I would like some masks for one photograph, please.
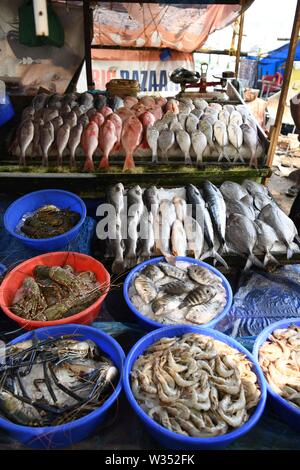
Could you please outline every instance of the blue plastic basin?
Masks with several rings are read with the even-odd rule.
[[[73,334],[80,335],[80,339],[89,339],[95,342],[111,359],[119,371],[119,380],[113,392],[104,403],[97,409],[85,416],[81,418],[65,424],[51,427],[31,427],[19,425],[0,417],[0,428],[9,432],[12,437],[23,444],[32,448],[42,449],[57,448],[65,448],[84,439],[94,432],[99,425],[103,422],[109,409],[119,396],[122,388],[122,372],[125,359],[125,355],[120,345],[109,335],[97,329],[87,326],[72,324],[63,326],[40,328],[33,332],[29,332],[13,340],[10,344],[14,344],[32,338],[35,334],[40,339],[45,339],[49,337],[57,337],[68,334]]]
[[[158,441],[162,447],[179,450],[191,450],[214,449],[222,448],[226,446],[249,431],[259,420],[264,410],[267,396],[266,386],[263,374],[257,362],[249,352],[239,343],[233,339],[221,333],[214,330],[196,326],[183,325],[179,326],[169,326],[152,331],[138,341],[130,351],[127,357],[124,369],[123,380],[124,389],[128,400],[135,412],[142,421],[148,431],[156,441]],[[136,360],[144,351],[147,348],[161,338],[166,337],[181,336],[187,333],[196,333],[208,336],[225,343],[243,353],[253,364],[253,370],[257,376],[261,392],[261,398],[253,413],[245,424],[231,432],[225,435],[207,438],[194,438],[181,435],[173,432],[165,428],[149,417],[138,404],[133,395],[130,383],[130,374],[133,366]]]
[[[1,126],[5,124],[13,118],[15,114],[14,109],[9,96],[10,95],[6,94],[5,99],[5,103],[0,103],[0,126]]]
[[[54,251],[65,247],[78,235],[86,217],[86,207],[82,199],[73,193],[61,190],[40,190],[23,196],[12,203],[7,209],[4,216],[4,225],[7,231],[13,236],[21,241],[25,245],[36,250],[45,252],[50,251]],[[15,232],[16,228],[25,213],[29,213],[35,211],[45,205],[54,205],[61,209],[68,209],[80,213],[80,220],[73,228],[64,234],[49,238],[39,239],[32,239]]]
[[[300,432],[300,409],[290,403],[275,392],[271,387],[265,377],[264,378],[267,387],[268,397],[273,408],[280,418],[285,422],[295,429]],[[281,328],[286,328],[293,324],[300,326],[300,318],[294,318],[288,319],[281,320],[270,325],[263,330],[258,336],[254,344],[253,350],[253,354],[256,360],[259,361],[259,351],[263,343],[267,340],[274,330]]]
[[[142,270],[147,264],[155,264],[165,260],[164,257],[157,257],[146,261],[138,265],[130,271],[125,280],[123,288],[123,295],[128,306],[137,318],[139,324],[148,331],[162,327],[162,324],[144,316],[135,306],[131,301],[128,294],[129,289],[138,272]],[[222,273],[207,263],[190,257],[176,257],[176,261],[183,261],[199,265],[209,270],[222,279],[222,283],[226,291],[227,300],[223,310],[219,314],[206,324],[200,326],[204,328],[211,328],[217,324],[228,312],[231,308],[233,296],[231,287],[227,279],[223,275]]]

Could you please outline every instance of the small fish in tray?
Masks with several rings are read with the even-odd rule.
[[[202,266],[182,261],[177,261],[175,266],[166,262],[161,262],[157,264],[151,264],[142,269],[135,277],[132,285],[129,289],[129,296],[132,302],[141,313],[150,319],[165,324],[203,324],[212,320],[216,315],[222,311],[226,303],[226,292],[220,277],[219,277],[208,269]]]
[[[77,335],[65,335],[58,338],[51,337],[41,340],[35,337],[31,340],[20,342],[6,348],[5,353],[5,359],[0,365],[0,415],[17,424],[28,426],[53,426],[63,424],[82,417],[100,407],[113,391],[118,375],[118,371],[111,360],[100,349],[92,340],[80,340]]]
[[[33,277],[29,276],[25,278],[22,286],[16,293],[12,304],[10,308],[15,314],[25,319],[43,321],[56,320],[71,316],[82,311],[91,305],[102,295],[107,291],[108,286],[99,284],[94,273],[90,271],[75,272],[71,266],[52,266],[38,265],[34,268]]]
[[[72,229],[80,220],[80,213],[67,209],[60,209],[53,205],[45,205],[32,214],[23,216],[21,224],[16,228],[17,232],[30,238],[36,239],[51,238],[65,233]]]

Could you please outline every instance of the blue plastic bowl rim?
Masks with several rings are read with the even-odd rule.
[[[267,397],[267,389],[263,373],[258,363],[249,351],[234,339],[218,331],[211,329],[198,326],[184,325],[176,326],[172,325],[157,329],[152,331],[143,337],[132,347],[127,356],[124,368],[123,379],[123,384],[125,393],[129,402],[140,418],[154,429],[153,430],[163,434],[173,441],[178,441],[183,447],[185,444],[190,445],[221,444],[239,438],[250,430],[259,420],[264,410]],[[138,404],[132,393],[129,379],[131,370],[129,367],[129,363],[136,350],[149,338],[155,337],[153,343],[157,340],[163,337],[163,333],[167,333],[173,330],[177,330],[176,336],[181,336],[178,332],[181,328],[182,334],[186,334],[189,328],[194,334],[196,331],[200,334],[213,337],[215,339],[223,342],[245,354],[252,363],[255,369],[255,373],[258,378],[261,394],[259,402],[253,413],[245,424],[231,432],[220,436],[201,438],[189,437],[172,432],[155,421],[146,414]],[[155,338],[158,334],[159,338]]]
[[[75,232],[82,226],[86,217],[87,211],[86,206],[84,202],[80,197],[75,194],[71,192],[58,189],[46,189],[32,192],[22,196],[9,205],[5,212],[4,217],[4,225],[6,229],[10,234],[19,239],[26,242],[30,241],[34,243],[35,242],[44,242],[58,241],[64,238],[67,238]],[[29,196],[46,193],[55,193],[53,192],[67,195],[72,197],[81,205],[82,211],[81,217],[77,224],[68,231],[62,234],[53,237],[37,239],[33,239],[19,234],[7,227],[7,220],[9,212],[17,205],[23,200],[28,198]]]
[[[259,357],[259,351],[263,343],[267,340],[274,330],[280,327],[287,327],[292,324],[297,324],[295,325],[300,326],[300,317],[292,318],[280,320],[271,324],[264,329],[257,337],[254,344],[253,349],[253,355],[258,363]],[[283,406],[293,412],[300,417],[300,409],[298,409],[274,391],[271,387],[263,373],[264,380],[266,384],[268,393],[273,398]]]
[[[91,417],[99,414],[103,414],[114,402],[118,397],[122,389],[124,365],[126,357],[122,348],[114,338],[99,329],[84,325],[74,324],[64,324],[66,325],[53,326],[40,328],[23,334],[9,342],[9,346],[24,340],[30,339],[34,334],[46,330],[55,334],[55,330],[62,329],[60,328],[73,330],[74,328],[85,336],[85,333],[90,332],[97,333],[100,339],[104,337],[109,340],[109,341],[116,350],[121,359],[122,364],[121,369],[118,369],[120,375],[118,383],[113,392],[102,405],[98,408],[82,417],[61,425],[40,427],[36,426],[35,427],[16,424],[0,416],[0,426],[10,432],[20,431],[24,431],[28,430],[32,433],[41,434],[45,434],[62,431],[70,431],[73,426],[85,425],[87,420]]]
[[[223,310],[215,317],[210,321],[200,326],[206,328],[212,327],[217,324],[220,320],[224,318],[230,309],[232,305],[233,296],[231,287],[228,281],[222,273],[215,268],[204,261],[189,257],[180,257],[176,257],[176,261],[183,261],[192,263],[200,265],[208,269],[220,278],[225,289],[226,290],[227,300],[226,304]],[[139,311],[130,300],[128,293],[129,288],[136,273],[143,269],[146,265],[151,264],[155,264],[166,259],[162,256],[145,261],[139,264],[129,272],[129,273],[126,277],[123,287],[123,293],[126,303],[136,316],[146,323],[156,328],[161,328],[163,323],[156,322],[139,312]]]

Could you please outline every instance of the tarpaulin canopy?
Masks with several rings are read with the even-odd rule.
[[[121,3],[117,2],[107,3],[101,3],[95,7],[93,12],[94,18],[94,36],[93,45],[104,45],[108,46],[169,48],[184,52],[192,52],[200,48],[205,42],[211,33],[226,26],[235,21],[241,12],[241,4],[228,4],[224,1],[222,5],[210,2],[204,3],[183,3],[178,4],[164,3]],[[250,6],[253,0],[244,1],[245,9]]]
[[[266,75],[273,75],[277,72],[279,72],[283,75],[284,74],[285,64],[287,59],[289,47],[289,42],[279,48],[268,53],[267,56],[260,60],[258,64],[258,78],[261,78]],[[298,41],[294,57],[294,61],[300,61],[300,41]]]

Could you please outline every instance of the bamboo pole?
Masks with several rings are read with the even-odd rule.
[[[91,9],[90,10],[89,0],[83,0],[83,9],[84,31],[85,55],[86,74],[87,82],[87,88],[92,90],[93,86],[92,70],[91,49],[91,45],[93,33],[93,13]]]
[[[277,111],[275,122],[271,129],[270,138],[270,143],[268,151],[267,160],[267,165],[272,166],[273,161],[278,139],[281,128],[282,119],[290,82],[293,66],[294,57],[297,44],[300,25],[300,0],[298,0],[295,14],[293,27],[291,35],[288,55],[284,74],[283,83],[281,90],[280,95]]]
[[[238,78],[239,67],[240,63],[241,49],[242,40],[244,24],[244,18],[245,4],[244,0],[241,0],[241,13],[239,21],[239,32],[237,49],[236,53],[235,70],[235,77]]]

